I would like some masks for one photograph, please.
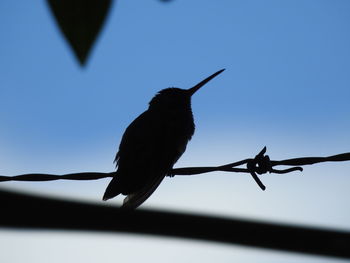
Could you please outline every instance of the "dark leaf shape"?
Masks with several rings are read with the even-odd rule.
[[[81,65],[84,65],[92,47],[98,35],[101,30],[111,5],[112,0],[47,0],[49,6],[64,36],[69,43],[78,59]]]

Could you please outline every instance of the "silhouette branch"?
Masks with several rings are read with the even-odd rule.
[[[267,173],[283,174],[295,171],[304,171],[301,166],[314,164],[324,162],[331,162],[350,161],[350,152],[348,153],[339,154],[326,157],[306,157],[289,159],[277,161],[270,160],[270,156],[266,155],[266,148],[265,146],[255,158],[249,158],[240,161],[219,166],[209,167],[194,167],[174,168],[169,172],[168,176],[172,177],[176,175],[193,175],[217,171],[231,172],[246,173],[250,174],[261,189],[263,190],[267,189],[258,176]],[[62,175],[44,174],[33,173],[14,176],[0,176],[0,182],[11,181],[42,181],[65,180],[95,180],[114,176],[115,172],[106,173],[98,172],[83,172],[79,173],[74,173]],[[274,169],[273,167],[282,165],[285,166],[293,166],[286,169]],[[238,167],[246,164],[246,168]]]
[[[229,218],[171,212],[156,210],[139,209],[135,210],[121,209],[114,206],[108,206],[36,196],[8,191],[0,189],[0,199],[3,205],[1,209],[0,226],[12,229],[21,230],[25,229],[38,230],[48,229],[53,230],[83,231],[113,233],[128,233],[166,237],[173,237],[215,242],[230,245],[241,245],[262,248],[273,249],[290,252],[295,252],[332,257],[343,259],[350,259],[350,232],[332,229],[318,228],[307,226],[271,223],[238,218]]]

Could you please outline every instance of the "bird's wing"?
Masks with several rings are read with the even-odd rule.
[[[147,112],[144,112],[129,125],[124,133],[117,153],[114,161],[118,169],[116,174],[107,187],[102,200],[107,200],[113,198],[121,193],[126,194],[131,191],[132,185],[138,182],[137,177],[142,169],[146,164],[146,158],[143,157],[150,154],[149,146],[150,128],[147,124]]]
[[[109,199],[121,193],[127,195],[139,192],[137,196],[139,196],[143,193],[148,195],[144,200],[153,192],[160,183],[168,171],[176,161],[171,149],[172,147],[168,147],[168,135],[164,133],[164,127],[161,126],[158,119],[153,116],[150,112],[146,111],[133,121],[127,128],[122,138],[115,160],[118,167],[117,173],[108,186],[104,195],[104,200]],[[150,193],[145,189],[153,189]]]
[[[174,131],[165,126],[154,116],[150,112],[146,111],[133,121],[128,127],[123,135],[115,161],[118,167],[117,173],[108,186],[104,196],[104,200],[109,199],[121,193],[127,196],[122,207],[135,208],[145,201],[155,190],[184,151],[188,140],[177,141],[176,136],[173,136]]]

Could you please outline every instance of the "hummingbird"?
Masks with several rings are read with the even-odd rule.
[[[187,145],[194,133],[195,127],[191,104],[192,95],[196,93],[199,89],[212,79],[224,71],[223,68],[189,89],[183,89],[172,87],[161,90],[150,100],[148,109],[136,118],[126,129],[123,135],[114,161],[116,164],[116,172],[106,189],[103,198],[104,202],[120,194],[126,195],[122,207],[132,209],[136,208],[149,198],[185,151]]]

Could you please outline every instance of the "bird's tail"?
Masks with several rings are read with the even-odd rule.
[[[141,205],[144,201],[150,197],[151,195],[156,189],[162,181],[164,178],[164,176],[159,176],[161,177],[156,178],[150,183],[138,191],[128,194],[123,203],[122,208],[130,209],[134,209]],[[109,199],[113,198],[122,193],[121,189],[120,188],[120,182],[118,182],[118,177],[117,175],[113,177],[113,178],[109,184],[106,189],[103,197],[103,201],[107,201]]]
[[[114,176],[112,180],[110,182],[106,189],[102,199],[104,200],[102,201],[107,201],[107,200],[115,197],[121,193],[119,184],[118,184],[117,180],[117,176]]]
[[[162,177],[156,178],[153,182],[146,186],[142,189],[138,191],[131,194],[127,195],[123,202],[122,208],[130,209],[134,209],[141,205],[145,200],[149,198],[163,180],[164,176]]]

